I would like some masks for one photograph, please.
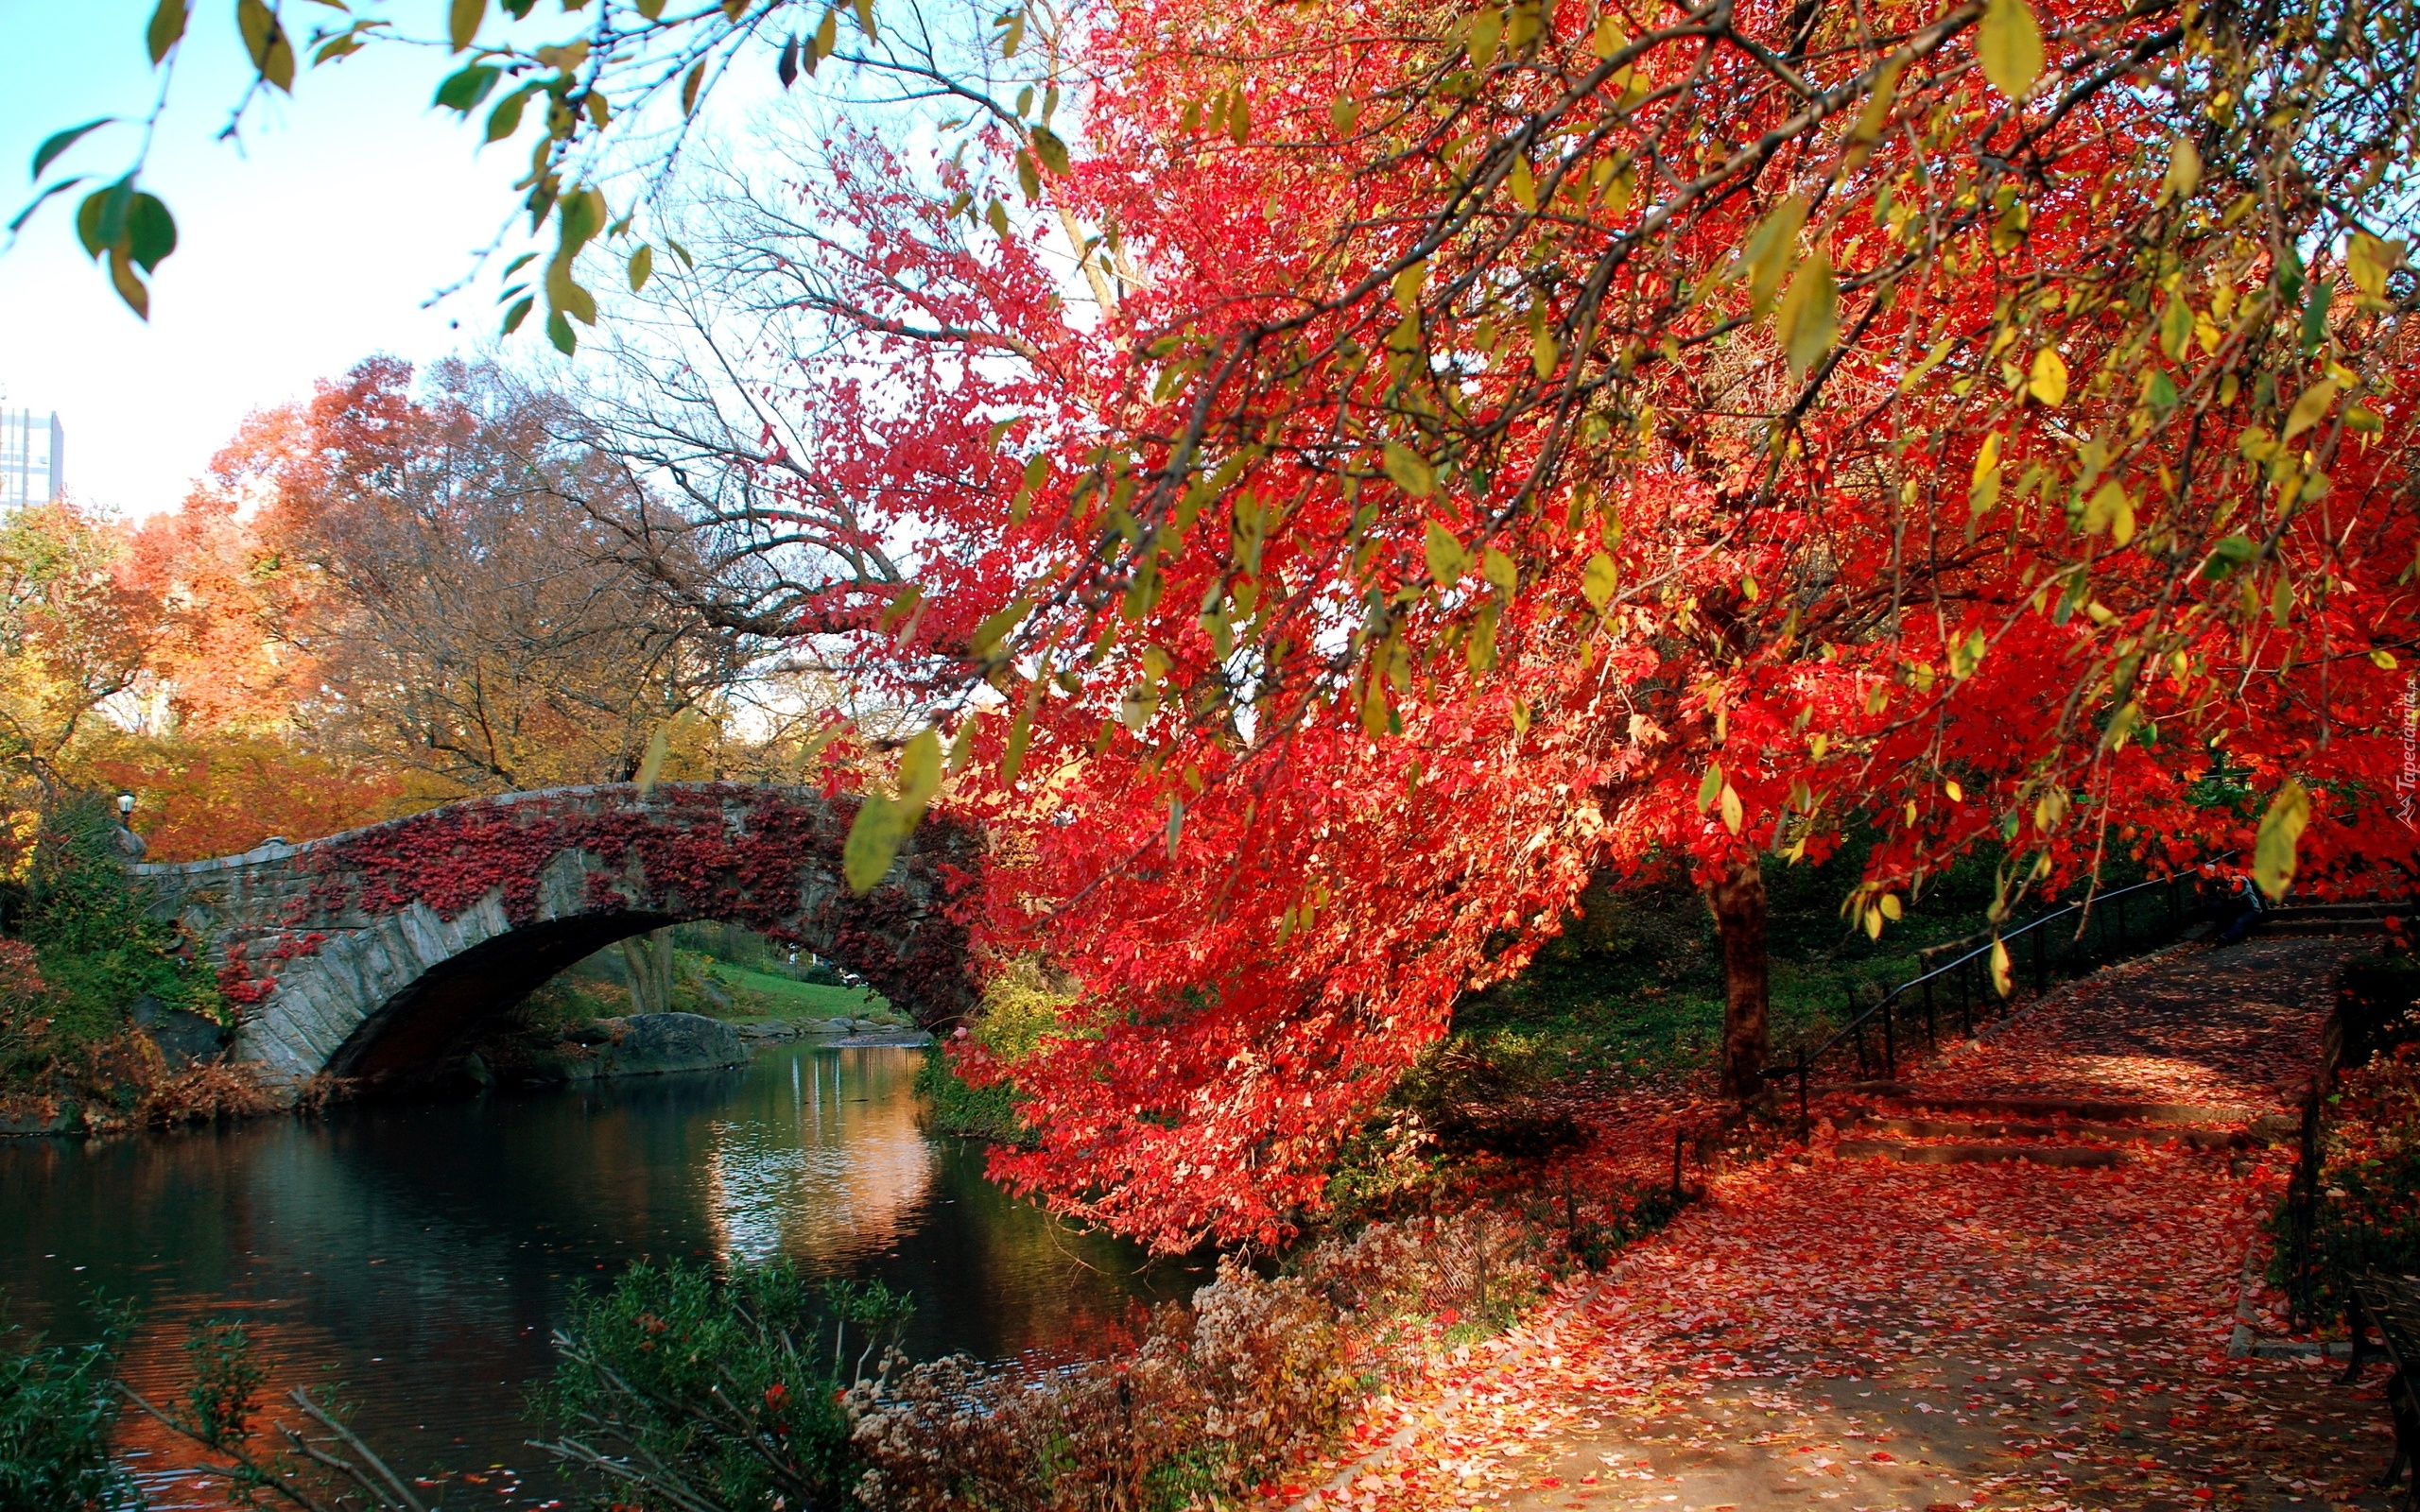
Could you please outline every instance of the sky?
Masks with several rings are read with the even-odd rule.
[[[508,184],[527,166],[527,145],[475,153],[475,132],[425,104],[441,69],[432,56],[381,56],[378,48],[298,77],[296,97],[250,114],[241,146],[216,140],[249,74],[228,4],[199,6],[144,181],[166,202],[179,222],[180,249],[159,267],[147,325],[122,304],[72,232],[74,191],[51,201],[0,257],[0,408],[58,412],[66,431],[66,482],[71,497],[130,517],[173,507],[249,412],[309,394],[313,383],[380,351],[421,362],[483,343],[493,333],[493,282],[424,309],[431,293],[465,275],[512,202]],[[0,225],[31,197],[26,172],[37,146],[53,131],[103,115],[144,113],[156,88],[142,40],[153,0],[0,0]],[[115,127],[84,138],[65,163],[114,180],[133,155],[136,127]]]

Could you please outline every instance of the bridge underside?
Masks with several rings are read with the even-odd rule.
[[[557,920],[527,927],[472,947],[427,972],[366,1017],[330,1058],[326,1069],[337,1076],[379,1079],[408,1074],[450,1059],[486,1025],[566,968],[611,944],[679,921],[667,916],[621,914]]]

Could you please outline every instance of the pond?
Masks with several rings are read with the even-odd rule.
[[[644,1078],[466,1102],[354,1106],[319,1117],[100,1141],[0,1141],[0,1279],[9,1320],[69,1340],[90,1332],[94,1297],[132,1297],[144,1321],[128,1357],[127,1379],[153,1400],[182,1389],[182,1344],[192,1322],[217,1316],[248,1319],[274,1375],[272,1388],[340,1383],[363,1436],[399,1469],[474,1471],[478,1506],[531,1508],[573,1500],[533,1449],[526,1396],[553,1366],[549,1336],[575,1287],[602,1284],[638,1258],[761,1262],[787,1256],[815,1274],[882,1279],[918,1299],[906,1348],[918,1359],[961,1350],[988,1358],[1080,1354],[1132,1322],[1140,1304],[1187,1294],[1201,1277],[1098,1235],[1077,1234],[983,1179],[984,1150],[923,1129],[912,1084],[921,1050],[787,1048],[734,1072]],[[131,1420],[123,1436],[159,1507],[217,1505],[194,1481],[168,1473],[188,1455]]]

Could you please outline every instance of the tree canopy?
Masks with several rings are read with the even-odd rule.
[[[696,455],[746,487],[612,513],[623,550],[709,621],[806,643],[930,718],[865,847],[876,863],[932,791],[994,827],[990,947],[1064,962],[1083,988],[1041,1050],[966,1068],[1017,1083],[1040,1144],[994,1158],[1009,1179],[1161,1246],[1279,1236],[1318,1196],[1322,1162],[1444,1023],[1458,993],[1519,969],[1596,871],[1687,870],[1751,928],[1754,872],[1876,835],[1847,915],[1881,932],[1949,858],[1981,847],[2001,859],[2000,917],[2128,853],[2156,869],[2239,850],[2271,890],[2412,873],[2414,828],[2395,803],[2415,628],[2411,208],[2420,27],[2408,2],[2193,3],[1304,5],[1237,12],[1158,0],[1116,9],[1007,12],[948,130],[838,129],[775,198],[689,236],[652,297],[739,283],[815,333],[751,351],[787,429],[723,430]],[[731,4],[689,24],[773,26],[788,7]],[[1024,56],[1039,87],[996,103],[992,62]],[[550,281],[580,253],[566,199],[538,177],[563,232]],[[1734,1091],[1758,1083],[1754,1034],[1735,1045]]]

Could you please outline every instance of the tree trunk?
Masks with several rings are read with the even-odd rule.
[[[625,939],[621,943],[635,1013],[658,1013],[671,1011],[674,961],[671,930],[667,927]]]
[[[1757,860],[1752,855],[1739,860],[1707,888],[1707,898],[1717,923],[1723,952],[1725,1000],[1721,1088],[1724,1097],[1745,1104],[1765,1094],[1764,1074],[1771,1057],[1766,892]]]

